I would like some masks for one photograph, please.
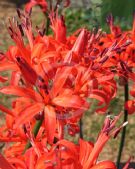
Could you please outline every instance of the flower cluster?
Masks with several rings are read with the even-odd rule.
[[[135,30],[135,24],[134,22],[132,31],[122,32],[120,28],[114,25],[112,16],[107,17],[107,21],[110,27],[111,33],[107,34],[103,32],[99,29],[98,31],[94,30],[90,31],[86,29],[80,29],[68,37],[65,30],[67,30],[63,16],[59,16],[57,12],[51,11],[49,16],[51,23],[51,27],[54,35],[44,35],[44,30],[36,28],[37,34],[34,35],[29,14],[32,7],[37,4],[41,6],[44,13],[47,9],[47,5],[46,1],[40,1],[32,0],[26,7],[26,12],[18,11],[19,22],[15,20],[9,20],[8,32],[15,43],[15,46],[10,46],[6,54],[0,53],[0,72],[11,70],[11,77],[6,77],[0,76],[0,83],[8,81],[8,85],[0,88],[0,93],[10,95],[14,95],[10,110],[0,103],[0,110],[6,114],[6,119],[5,123],[0,129],[0,142],[5,142],[4,154],[6,159],[0,154],[0,168],[5,169],[83,169],[116,169],[115,163],[108,161],[97,162],[98,157],[102,149],[111,136],[116,137],[119,132],[127,123],[125,123],[118,128],[114,127],[121,114],[113,118],[107,115],[102,129],[95,143],[85,141],[80,139],[77,145],[65,139],[65,129],[67,128],[69,134],[73,136],[80,131],[78,123],[83,115],[91,106],[90,99],[95,99],[99,102],[96,108],[96,113],[106,113],[111,100],[117,95],[117,80],[113,77],[118,77],[120,85],[125,85],[129,79],[135,81],[135,75],[133,71],[135,62],[134,58],[135,50],[134,40]],[[129,114],[135,111],[134,101],[128,101],[125,106],[129,110]],[[129,168],[127,163],[124,169]],[[131,93],[134,97],[134,92],[132,89]],[[70,1],[66,1],[67,6]]]

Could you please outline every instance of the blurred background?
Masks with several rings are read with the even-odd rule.
[[[103,31],[110,32],[106,23],[106,18],[108,14],[112,13],[115,19],[115,23],[121,26],[122,30],[128,30],[132,28],[133,12],[135,8],[135,0],[71,0],[71,6],[63,10],[62,12],[65,17],[66,23],[68,30],[68,35],[81,27],[85,27],[89,29],[96,28],[102,28]],[[8,22],[8,18],[11,17],[16,16],[16,8],[22,8],[23,10],[24,4],[29,0],[0,0],[0,51],[5,52],[9,45],[13,44],[6,30],[6,26]],[[104,119],[105,115],[95,115],[94,110],[95,106],[93,101],[91,109],[87,112],[83,118],[84,123],[83,126],[84,135],[84,139],[88,140],[95,141],[99,131],[100,131],[101,125]],[[135,114],[129,116],[129,124],[127,128],[127,135],[123,154],[122,159],[123,162],[127,161],[130,155],[135,155]],[[120,138],[120,134],[117,139],[110,140],[106,147],[101,154],[100,159],[110,159],[116,161],[118,150],[118,146]],[[123,88],[119,87],[119,91],[117,96],[110,104],[110,110],[115,114],[117,114],[123,110],[123,103],[124,105],[123,96]],[[33,24],[33,28],[36,25],[41,25],[43,20],[44,20],[44,16],[41,11],[39,7],[34,7],[32,15]],[[0,102],[5,103],[5,105],[8,105],[10,101],[10,98],[7,99],[6,97],[0,96]],[[4,115],[0,114],[0,126],[3,122],[3,116]],[[73,138],[68,137],[69,140]]]

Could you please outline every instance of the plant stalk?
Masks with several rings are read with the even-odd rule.
[[[80,122],[80,138],[83,139],[83,122],[81,118],[79,124]]]
[[[126,126],[125,126],[122,131],[120,144],[119,149],[117,161],[117,168],[119,169],[120,168],[120,164],[122,153],[124,146],[126,135]],[[125,99],[124,104],[127,100],[128,102],[129,96],[129,88],[128,81],[124,87],[124,97]],[[124,116],[123,123],[127,121],[128,119],[128,112],[125,108],[124,111]]]
[[[45,14],[46,20],[46,29],[45,33],[47,36],[49,32],[50,20],[50,19],[47,13]]]

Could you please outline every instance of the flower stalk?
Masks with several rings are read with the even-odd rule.
[[[81,118],[80,121],[80,138],[83,139],[83,122]]]
[[[126,136],[126,126],[124,126],[122,131],[120,144],[119,149],[117,161],[117,165],[118,169],[120,168],[120,163],[123,150]],[[129,86],[128,81],[124,86],[124,99],[125,99],[124,103],[126,103],[128,101],[129,97]],[[124,109],[124,116],[123,123],[127,122],[128,118],[128,110],[126,109]]]

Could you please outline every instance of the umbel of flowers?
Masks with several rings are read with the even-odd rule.
[[[116,165],[112,162],[108,160],[102,161],[98,161],[98,157],[106,143],[111,137],[116,137],[120,131],[127,123],[127,121],[119,127],[115,127],[116,123],[123,113],[121,113],[113,118],[109,114],[105,119],[104,124],[95,143],[90,142],[80,139],[77,145],[65,139],[65,128],[67,128],[69,134],[73,136],[80,131],[78,123],[83,115],[91,106],[89,99],[98,99],[98,104],[96,110],[97,113],[106,113],[110,102],[117,95],[117,85],[114,77],[118,77],[121,84],[124,85],[130,79],[134,82],[135,76],[133,70],[135,62],[134,55],[134,44],[135,24],[133,24],[133,30],[126,32],[122,32],[120,28],[114,25],[112,16],[109,16],[107,20],[111,30],[111,34],[104,34],[101,30],[95,31],[90,31],[86,29],[80,29],[71,35],[67,37],[64,17],[58,15],[58,11],[54,9],[49,13],[53,35],[44,35],[45,30],[36,29],[37,33],[34,35],[30,15],[30,11],[33,6],[39,4],[42,8],[44,13],[47,9],[47,5],[46,1],[40,0],[32,0],[26,6],[26,12],[18,11],[18,15],[19,21],[10,19],[9,22],[8,31],[15,44],[14,46],[10,46],[7,52],[0,54],[0,72],[10,70],[10,77],[6,77],[0,76],[0,82],[4,84],[0,89],[0,93],[14,96],[11,105],[11,110],[0,103],[0,110],[6,114],[5,124],[0,129],[0,142],[6,143],[3,152],[4,156],[0,154],[0,168],[3,169],[100,169],[117,169]],[[128,101],[125,106],[129,113],[134,113],[134,101]],[[23,35],[28,39],[27,44],[24,41]],[[129,160],[124,168],[128,169]],[[130,92],[134,96],[134,89]],[[7,80],[9,85],[4,85]],[[70,2],[66,1],[66,6]]]

